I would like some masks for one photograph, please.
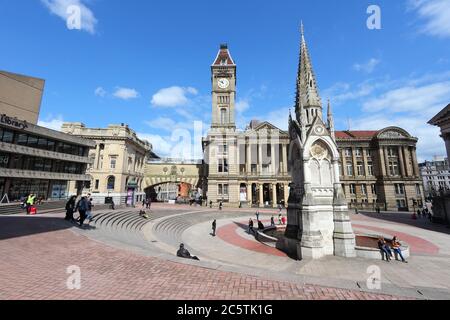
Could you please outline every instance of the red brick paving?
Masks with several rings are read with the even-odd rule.
[[[276,249],[265,245],[259,242],[246,239],[236,233],[240,226],[234,223],[232,223],[217,229],[217,236],[224,241],[238,247],[248,250],[256,252],[277,256],[284,257],[288,256],[284,253]],[[245,222],[241,222],[242,225],[245,225]]]
[[[176,300],[203,299],[219,300],[224,299],[238,300],[248,299],[393,299],[397,297],[355,291],[275,281],[228,272],[217,271],[138,255],[130,252],[110,247],[74,233],[70,230],[56,227],[64,226],[64,222],[42,217],[16,219],[5,224],[4,218],[0,218],[0,234],[7,235],[0,242],[0,299],[149,299],[172,299]],[[76,265],[81,268],[81,290],[69,290],[66,286],[67,276],[67,266]],[[45,233],[45,228],[52,224],[52,231]],[[11,228],[19,234],[13,237]]]

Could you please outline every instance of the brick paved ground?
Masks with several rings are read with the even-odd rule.
[[[219,271],[142,256],[96,242],[71,231],[61,219],[37,216],[39,217],[0,217],[0,281],[0,299],[183,299],[231,299],[235,300],[246,299],[397,299],[392,296],[307,285],[303,286],[295,283],[275,281],[228,272]],[[67,290],[66,283],[68,277],[67,268],[72,265],[81,267],[81,290]]]

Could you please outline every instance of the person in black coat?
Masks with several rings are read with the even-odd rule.
[[[75,210],[76,202],[76,196],[72,196],[68,201],[66,204],[65,208],[66,212],[65,220],[71,221],[71,222],[75,221],[73,215]]]

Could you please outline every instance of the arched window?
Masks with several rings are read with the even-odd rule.
[[[107,181],[107,189],[110,190],[114,190],[115,188],[115,178],[114,176],[110,176]]]
[[[221,110],[220,108],[220,123],[222,124],[226,124],[228,121],[227,117],[228,115],[227,109],[226,108],[222,108]]]

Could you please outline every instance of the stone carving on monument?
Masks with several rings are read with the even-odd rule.
[[[329,255],[333,255],[345,257],[356,257],[355,238],[351,224],[347,205],[340,181],[339,168],[339,153],[335,138],[334,123],[330,103],[328,106],[327,123],[322,119],[322,106],[302,28],[302,38],[300,60],[297,82],[297,91],[295,109],[295,118],[290,113],[289,118],[290,152],[289,157],[292,181],[288,203],[288,223],[284,239],[279,240],[277,244],[278,248],[299,259],[308,258],[317,259]]]

